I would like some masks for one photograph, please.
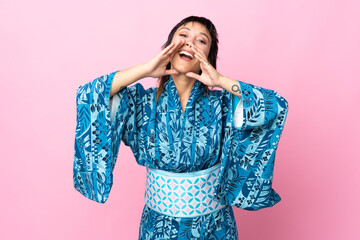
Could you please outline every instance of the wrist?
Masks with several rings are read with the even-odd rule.
[[[227,77],[222,75],[220,75],[218,83],[216,86],[217,87],[223,88],[224,90],[225,86],[225,83],[227,79]]]
[[[144,64],[139,64],[138,66],[140,70],[142,77],[142,78],[149,77],[150,77],[149,71],[146,63]]]

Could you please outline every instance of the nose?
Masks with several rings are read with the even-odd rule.
[[[192,47],[190,46],[193,45],[192,43],[188,42],[186,42],[186,44],[188,47]]]
[[[190,46],[195,44],[196,38],[194,37],[188,37],[190,38],[186,39],[186,43],[185,44],[190,47]]]

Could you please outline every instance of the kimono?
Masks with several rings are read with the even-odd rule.
[[[218,181],[215,187],[214,200],[226,205],[226,207],[210,214],[194,217],[176,217],[164,215],[151,209],[146,204],[143,209],[139,230],[139,239],[239,239],[232,206],[246,210],[257,210],[273,206],[282,199],[272,187],[274,164],[276,151],[284,126],[288,111],[288,102],[277,92],[237,80],[241,89],[242,99],[226,90],[210,90],[206,95],[201,82],[196,81],[192,89],[184,112],[172,77],[166,82],[162,93],[156,103],[157,88],[144,89],[140,83],[126,87],[110,98],[111,85],[116,71],[99,77],[77,88],[76,98],[77,110],[75,138],[75,149],[73,169],[73,181],[75,189],[89,199],[103,204],[107,201],[113,182],[113,171],[117,158],[121,141],[131,148],[138,165],[177,173],[197,171],[207,169],[218,163],[221,164]]]

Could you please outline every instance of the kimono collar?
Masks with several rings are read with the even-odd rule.
[[[169,79],[165,82],[164,87],[168,93],[170,98],[176,102],[176,107],[182,111],[182,109],[181,104],[178,92],[177,91],[173,78],[169,74]],[[196,80],[194,85],[191,91],[187,104],[186,108],[187,108],[193,105],[194,100],[195,100],[203,93],[203,89],[202,85],[200,81]]]

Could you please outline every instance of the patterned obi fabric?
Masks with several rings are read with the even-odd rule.
[[[225,206],[213,200],[214,187],[217,183],[218,175],[220,168],[220,162],[212,167],[199,171],[187,173],[175,173],[147,167],[147,175],[145,191],[145,204],[150,208],[160,213],[175,217],[194,217],[211,213],[225,207]]]

